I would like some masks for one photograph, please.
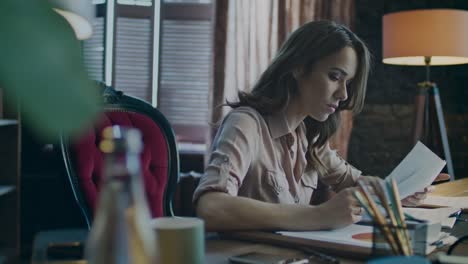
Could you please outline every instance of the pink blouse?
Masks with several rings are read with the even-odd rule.
[[[308,143],[306,138],[304,122],[294,130],[289,126],[283,111],[273,115],[263,116],[253,108],[247,107],[240,107],[231,111],[225,118],[213,142],[209,163],[194,194],[195,203],[204,192],[224,192],[233,196],[243,196],[266,202],[290,204],[295,203],[310,204],[312,195],[317,186],[318,176],[336,191],[354,185],[361,172],[349,164],[326,144],[318,150],[319,157],[328,170],[327,175],[319,175],[317,170],[307,163],[306,156]]]

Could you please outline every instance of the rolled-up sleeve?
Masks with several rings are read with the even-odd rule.
[[[328,142],[325,145],[317,150],[317,153],[320,159],[326,167],[328,172],[322,176],[322,180],[329,185],[336,191],[355,185],[357,179],[361,176],[362,172],[351,165],[341,157],[339,155],[336,151],[331,149]]]
[[[195,204],[201,195],[207,192],[213,191],[224,192],[236,196],[252,161],[258,151],[259,127],[258,121],[255,116],[245,112],[240,111],[236,111],[230,113],[225,119],[218,132],[213,142],[212,150],[208,164],[197,188],[194,193],[193,200]]]

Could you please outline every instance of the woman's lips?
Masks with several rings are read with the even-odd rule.
[[[337,110],[336,109],[338,106],[332,104],[328,104],[327,107],[328,107],[328,111],[331,113],[333,113]]]

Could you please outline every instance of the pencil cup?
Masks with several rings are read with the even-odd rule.
[[[204,221],[198,218],[180,217],[161,217],[153,220],[152,225],[156,234],[158,243],[157,250],[159,257],[159,263],[184,264],[188,263],[199,264],[205,263],[205,250],[204,227]]]
[[[395,226],[391,224],[381,225],[374,224],[373,228],[372,243],[372,256],[377,257],[381,256],[402,255],[407,255],[405,256],[413,255],[413,251],[410,237],[407,228],[400,226]]]

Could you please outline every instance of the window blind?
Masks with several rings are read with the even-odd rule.
[[[208,131],[209,111],[208,99],[211,82],[212,46],[213,26],[212,28],[213,6],[210,0],[164,0],[162,8],[159,73],[160,72],[157,98],[158,108],[168,119],[172,124],[179,139],[188,142],[204,142],[206,132]],[[94,33],[91,39],[84,41],[84,60],[88,70],[90,78],[100,81],[104,80],[105,69],[112,66],[112,85],[125,93],[142,99],[151,102],[153,97],[152,84],[152,33],[152,8],[149,4],[151,0],[117,0],[115,14],[113,65],[104,65],[106,28],[105,21],[107,14],[106,4],[98,5],[98,16],[94,22]],[[101,0],[92,0],[96,3]]]
[[[208,122],[208,95],[211,78],[210,67],[211,67],[212,33],[211,21],[179,20],[163,20],[162,27],[161,61],[160,68],[159,108],[168,118],[173,124],[196,125],[205,126]]]
[[[121,90],[125,93],[142,99],[151,102],[151,68],[152,57],[151,48],[152,38],[151,19],[117,17],[116,26],[115,52],[114,85],[117,90]]]
[[[99,81],[103,81],[104,77],[104,17],[98,17],[93,20],[93,34],[91,38],[83,42],[83,59],[90,79]]]

